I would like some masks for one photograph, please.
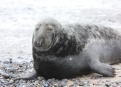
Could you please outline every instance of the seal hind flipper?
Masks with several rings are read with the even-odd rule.
[[[100,74],[104,76],[114,77],[116,75],[115,72],[115,68],[111,67],[111,65],[105,63],[97,62],[96,62],[92,64],[91,63],[90,67],[92,70],[93,71]]]

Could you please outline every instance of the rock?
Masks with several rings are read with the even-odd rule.
[[[12,59],[10,57],[9,62],[12,63]]]
[[[79,83],[79,86],[84,86],[84,84],[81,80]]]
[[[11,62],[7,61],[4,61],[3,64],[9,64]]]

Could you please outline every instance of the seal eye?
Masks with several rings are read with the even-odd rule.
[[[36,28],[36,31],[39,30],[39,29],[41,25],[42,24],[38,24]]]

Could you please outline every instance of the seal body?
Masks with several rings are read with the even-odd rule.
[[[63,57],[65,58],[53,56],[46,56],[42,57],[45,58],[39,62],[37,62],[35,63],[35,67],[38,65],[38,68],[36,70],[38,75],[40,75],[46,78],[47,79],[52,78],[61,79],[66,78],[70,78],[78,76],[80,76],[91,73],[91,72],[95,72],[103,75],[104,76],[111,76],[111,77],[115,76],[115,73],[114,68],[113,68],[108,64],[112,64],[119,63],[121,62],[121,57],[120,59],[121,53],[121,43],[120,45],[121,40],[115,39],[116,40],[112,39],[114,40],[103,41],[105,40],[97,40],[93,42],[88,43],[88,45],[84,48],[83,52],[82,52],[78,55],[74,55]]]
[[[63,26],[57,21],[53,19],[48,18],[43,20],[37,24],[36,28],[33,35],[32,46],[33,55],[34,63],[34,68],[38,76],[42,76],[46,78],[47,79],[52,78],[61,79],[66,78],[70,78],[87,74],[91,72],[95,72],[101,74],[105,76],[115,76],[115,73],[114,68],[112,68],[109,64],[117,63],[120,62],[121,58],[120,59],[121,46],[120,42],[121,42],[120,38],[120,34],[117,33],[117,32],[110,28],[102,26],[92,25],[83,25],[77,24],[63,25]],[[108,65],[105,63],[109,63]]]

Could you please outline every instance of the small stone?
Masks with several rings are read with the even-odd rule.
[[[12,63],[12,59],[9,59],[9,62]]]
[[[4,79],[0,79],[0,82],[4,83],[6,81]]]
[[[8,72],[16,72],[18,68],[12,68],[8,70],[10,71]]]
[[[37,77],[37,79],[41,81],[42,80],[44,80],[44,77],[39,77],[41,76]]]
[[[111,80],[106,80],[106,82],[111,82]]]
[[[43,84],[44,87],[48,87],[49,85],[46,83]]]
[[[34,82],[38,84],[40,82],[37,80]]]
[[[83,85],[86,85],[90,82],[87,81],[82,82],[85,84]]]
[[[121,83],[121,80],[119,80],[118,83]]]
[[[39,83],[41,84],[39,84],[33,87],[44,87],[43,84]]]
[[[75,83],[72,81],[68,81],[67,84],[69,86],[73,85]]]
[[[84,83],[81,81],[80,80],[79,86],[84,86]]]
[[[15,81],[11,79],[9,82],[9,83],[13,83]]]
[[[92,76],[91,79],[99,79],[103,77],[102,75],[95,75],[97,76]]]
[[[111,83],[109,82],[105,84],[106,87],[110,87],[111,85]]]
[[[19,67],[23,67],[23,64],[19,64]]]
[[[19,69],[18,72],[23,72],[23,70],[21,69]]]
[[[9,64],[11,62],[7,61],[2,62],[5,64]]]

